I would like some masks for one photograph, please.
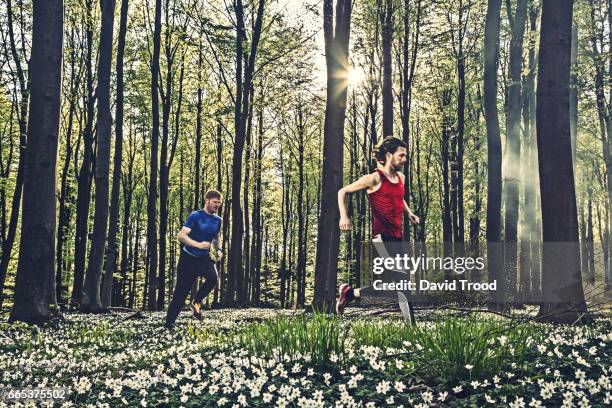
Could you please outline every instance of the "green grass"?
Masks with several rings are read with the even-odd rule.
[[[301,315],[295,317],[279,316],[266,322],[249,324],[229,336],[226,345],[237,345],[255,354],[280,361],[288,356],[291,360],[305,358],[316,365],[327,365],[333,355],[337,356],[340,363],[346,361],[348,343],[357,351],[361,346],[375,346],[382,349],[397,349],[397,353],[383,358],[387,359],[396,358],[415,368],[420,376],[427,379],[452,383],[462,379],[479,379],[499,374],[513,363],[519,368],[528,363],[528,351],[540,338],[541,332],[536,325],[491,319],[475,318],[447,318],[438,322],[413,326],[403,321],[374,322],[370,321],[343,322],[336,316],[316,314],[311,316]]]
[[[338,317],[316,313],[310,316],[302,315],[294,317],[278,316],[263,323],[248,324],[232,337],[236,341],[237,345],[259,355],[280,360],[287,356],[292,359],[304,358],[315,364],[323,364],[329,361],[332,355],[343,357],[346,338]]]

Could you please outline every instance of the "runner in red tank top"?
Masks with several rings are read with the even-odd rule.
[[[380,142],[374,150],[375,158],[380,165],[375,171],[340,189],[338,193],[338,201],[340,213],[340,219],[339,226],[342,231],[350,231],[351,223],[345,203],[345,197],[347,193],[352,193],[366,189],[372,213],[372,234],[373,240],[381,240],[385,242],[400,242],[402,238],[402,228],[403,214],[406,213],[409,222],[413,224],[419,224],[420,220],[410,209],[404,199],[404,176],[400,171],[406,162],[406,144],[400,139],[389,136]],[[349,284],[342,284],[339,288],[339,297],[336,307],[337,314],[342,314],[346,305],[354,299],[369,296],[374,294],[371,287],[353,289]]]

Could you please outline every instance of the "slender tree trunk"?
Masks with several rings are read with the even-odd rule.
[[[490,309],[499,310],[503,309],[505,300],[504,287],[504,279],[502,267],[503,254],[499,243],[501,238],[501,210],[502,176],[501,172],[502,158],[499,122],[497,107],[497,73],[499,50],[499,35],[501,0],[489,0],[487,9],[484,44],[484,107],[487,132],[488,158],[488,168],[487,179],[488,189],[487,202],[486,235],[488,246],[488,260],[489,282],[498,281],[497,290],[494,297],[489,305]]]
[[[18,79],[21,96],[18,118],[19,126],[19,155],[17,172],[11,207],[11,213],[6,238],[2,244],[2,255],[0,259],[0,307],[2,307],[4,295],[4,285],[10,261],[13,245],[16,235],[19,218],[19,212],[21,204],[26,154],[25,153],[27,137],[28,104],[29,98],[29,83],[30,79],[26,77],[17,51],[14,30],[12,0],[7,0],[7,9],[8,31],[10,48]]]
[[[283,185],[282,198],[282,254],[279,273],[280,283],[280,300],[281,308],[286,307],[287,291],[288,268],[287,265],[287,240],[289,231],[290,219],[290,210],[289,197],[291,185],[291,169],[290,164],[285,165],[283,158],[283,153],[281,150],[280,155],[282,174],[282,181]]]
[[[343,139],[347,94],[346,68],[348,64],[348,51],[352,5],[351,0],[337,0],[335,32],[334,23],[333,0],[324,0],[323,8],[325,49],[327,72],[327,90],[323,146],[322,193],[321,208],[325,209],[319,218],[316,262],[315,269],[315,285],[313,306],[318,310],[330,313],[335,305],[339,243],[339,213],[337,205],[337,192],[341,187],[343,179]]]
[[[54,275],[54,263],[56,212],[56,168],[61,102],[61,84],[63,37],[63,0],[50,0],[33,4],[33,25],[30,75],[32,96],[30,102],[28,125],[28,136],[29,146],[26,151],[27,158],[24,169],[23,210],[24,214],[35,214],[35,217],[22,217],[20,248],[37,248],[31,251],[20,251],[15,290],[15,299],[9,319],[10,322],[21,321],[32,324],[41,324],[49,320],[51,313],[48,306],[51,299],[51,279]]]
[[[70,55],[70,61],[71,83],[69,88],[71,93],[70,98],[68,117],[68,123],[66,133],[66,151],[61,176],[60,186],[59,213],[57,231],[56,260],[56,282],[55,280],[56,300],[60,303],[64,303],[62,294],[63,290],[62,284],[64,268],[64,245],[68,231],[71,212],[67,204],[67,200],[70,193],[68,182],[68,174],[70,167],[70,163],[72,156],[72,142],[73,120],[76,109],[76,91],[78,87],[75,70],[76,58],[76,50],[72,49]],[[74,41],[74,28],[71,28],[70,36]]]
[[[226,301],[232,303],[236,294],[236,301],[239,305],[245,303],[243,286],[245,286],[243,260],[241,254],[244,229],[240,196],[242,179],[242,158],[247,131],[246,125],[250,107],[249,105],[257,51],[263,23],[264,5],[264,0],[259,0],[256,19],[252,35],[250,50],[248,55],[245,59],[244,52],[246,37],[246,31],[244,21],[244,8],[242,0],[237,0],[235,9],[237,25],[236,46],[236,89],[235,112],[234,118],[236,131],[232,164],[232,217],[231,250],[228,266],[228,281]],[[247,61],[243,66],[243,59]]]
[[[98,86],[96,91],[98,111],[97,120],[97,153],[95,171],[96,190],[95,199],[93,234],[91,249],[85,282],[80,307],[81,312],[100,312],[102,308],[100,292],[100,287],[104,258],[104,253],[107,237],[109,202],[109,181],[112,120],[110,108],[110,88],[115,0],[101,0],[100,4],[102,20],[101,24],[99,57],[98,64]]]
[[[201,151],[202,129],[201,121],[202,109],[202,85],[201,81],[202,59],[202,47],[200,43],[198,54],[198,80],[197,99],[196,130],[195,153],[195,166],[194,189],[194,197],[193,210],[198,209],[200,202],[200,183]]]
[[[76,225],[74,259],[74,277],[71,301],[74,306],[79,306],[82,298],[83,283],[85,274],[85,270],[88,236],[89,212],[91,197],[91,186],[92,182],[94,154],[93,145],[93,130],[95,102],[92,61],[93,47],[93,20],[92,16],[93,0],[86,0],[88,18],[86,31],[87,43],[86,58],[87,70],[86,77],[87,87],[86,102],[87,108],[85,128],[83,134],[83,160],[79,171],[76,213]]]
[[[153,52],[151,68],[152,126],[150,171],[149,178],[149,193],[147,205],[147,265],[148,287],[148,297],[147,306],[149,310],[155,310],[157,306],[156,296],[157,286],[157,276],[156,278],[158,257],[157,248],[157,227],[156,223],[157,213],[157,184],[158,162],[159,126],[159,81],[160,59],[161,27],[161,0],[156,0],[153,42]]]
[[[298,254],[296,274],[297,282],[297,305],[303,308],[305,299],[301,296],[304,292],[302,287],[303,277],[306,273],[305,230],[304,225],[305,221],[304,216],[304,164],[305,160],[304,156],[306,123],[305,124],[303,108],[300,100],[298,108],[297,116],[298,156],[298,190],[297,195],[298,235],[297,239],[298,247]]]
[[[245,173],[244,177],[243,196],[244,220],[244,238],[242,254],[244,261],[244,274],[243,281],[244,283],[241,288],[243,292],[240,297],[247,302],[249,301],[248,295],[250,292],[249,288],[251,281],[249,276],[251,259],[250,252],[250,241],[251,237],[250,226],[249,199],[250,177],[251,165],[252,143],[252,117],[253,103],[252,99],[253,93],[251,90],[251,100],[249,114],[247,122],[246,137]]]
[[[505,192],[504,213],[504,263],[506,270],[506,292],[509,299],[515,299],[517,288],[517,252],[519,205],[520,150],[521,94],[521,80],[523,52],[523,43],[527,12],[526,0],[517,0],[517,5],[512,24],[509,64],[509,79],[507,105],[507,133],[505,154],[504,183]],[[512,10],[508,10],[509,15]]]
[[[385,0],[380,14],[382,34],[382,45],[383,79],[382,89],[383,103],[383,135],[384,137],[393,135],[393,101],[392,76],[393,72],[392,63],[392,53],[394,22],[394,13],[393,0]]]
[[[410,0],[404,0],[403,27],[402,54],[401,87],[400,100],[402,131],[402,140],[410,147],[410,120],[412,96],[413,79],[416,66],[416,60],[419,44],[420,28],[421,30],[422,1],[418,0],[415,21],[415,32],[413,36],[412,53],[410,53],[409,39],[410,33]],[[410,163],[407,162],[404,169],[404,173],[406,176],[406,186],[404,200],[410,204],[410,188],[413,182],[409,176],[410,172]],[[410,222],[404,222],[404,240],[409,241],[410,237]],[[358,206],[361,204],[358,200]]]
[[[108,308],[111,304],[111,299],[113,284],[113,275],[116,268],[117,250],[117,234],[119,227],[119,203],[121,176],[123,129],[123,102],[124,94],[123,71],[125,43],[127,24],[128,0],[122,0],[121,5],[120,23],[116,65],[117,83],[115,130],[115,146],[113,176],[109,225],[108,250],[108,255],[103,282],[102,306]]]

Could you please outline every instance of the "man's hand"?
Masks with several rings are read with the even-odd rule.
[[[350,218],[346,217],[341,217],[340,219],[339,226],[341,231],[350,231],[351,229],[351,223]]]
[[[414,214],[415,213],[410,213],[408,216],[410,223],[415,224],[419,224],[420,222],[420,221],[419,217]]]
[[[204,250],[209,249],[210,249],[211,245],[211,242],[207,241],[201,241],[203,242],[199,242],[197,248]]]

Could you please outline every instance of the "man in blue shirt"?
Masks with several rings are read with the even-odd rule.
[[[205,277],[204,282],[198,290],[193,303],[190,307],[195,318],[202,319],[201,302],[212,290],[216,285],[218,278],[215,262],[221,259],[222,253],[220,249],[221,243],[221,225],[222,219],[217,214],[222,198],[221,194],[215,190],[209,190],[205,196],[205,204],[203,209],[192,212],[185,222],[177,237],[182,246],[177,269],[177,280],[173,297],[168,309],[165,326],[169,328],[173,327],[174,323],[184,304],[191,287],[198,277]]]

